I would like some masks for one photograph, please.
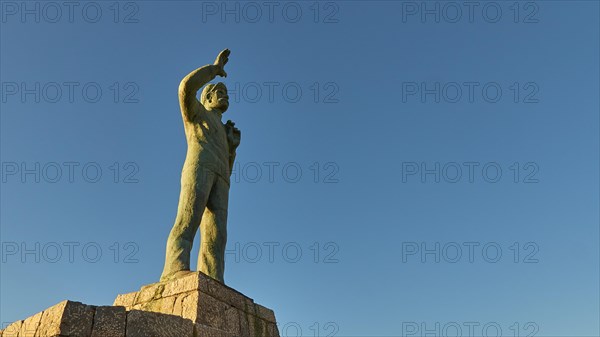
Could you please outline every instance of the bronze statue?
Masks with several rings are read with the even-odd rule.
[[[222,123],[222,115],[229,108],[227,89],[223,83],[209,84],[204,87],[199,102],[196,97],[198,90],[217,76],[227,77],[224,67],[227,62],[230,50],[226,49],[219,54],[214,63],[194,70],[181,81],[179,88],[179,100],[188,148],[181,178],[181,188],[177,216],[167,242],[165,265],[160,281],[177,278],[190,272],[190,255],[193,241],[199,226],[201,241],[198,262],[198,270],[219,281],[224,283],[224,259],[227,234],[227,218],[230,177],[241,135],[240,131],[235,127],[233,122]]]

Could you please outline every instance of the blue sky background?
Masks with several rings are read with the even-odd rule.
[[[431,15],[420,17],[421,2],[276,2],[272,19],[261,1],[262,16],[253,23],[256,8],[240,3],[240,21],[230,14],[221,19],[221,2],[157,1],[79,3],[70,22],[66,6],[55,21],[54,8],[40,6],[40,21],[3,1],[1,32],[1,237],[2,245],[0,321],[20,320],[66,299],[109,306],[117,295],[157,281],[163,268],[165,242],[176,214],[180,175],[186,148],[177,96],[178,82],[191,70],[212,62],[221,49],[231,49],[226,86],[248,90],[231,95],[231,105],[223,120],[233,119],[242,132],[237,171],[230,192],[228,248],[238,252],[227,256],[226,283],[275,311],[283,335],[295,336],[299,326],[304,336],[394,336],[423,334],[422,322],[439,337],[456,322],[467,337],[469,322],[474,322],[476,335],[494,335],[498,325],[504,336],[599,336],[599,4],[595,1],[477,2],[472,21],[461,1],[462,17],[452,24],[454,8],[440,1],[440,23]],[[455,82],[465,90],[457,103],[451,90],[436,103],[432,94],[406,96],[412,82],[432,88]],[[436,184],[434,175],[406,175],[413,164],[449,168]],[[482,167],[490,162],[500,167],[503,175],[494,184],[482,178]],[[80,89],[88,82],[103,89],[98,102],[86,102]],[[40,183],[31,175],[9,174],[15,166],[40,164]],[[103,171],[97,183],[85,181],[81,168],[95,162]],[[503,90],[496,103],[486,102],[480,89],[489,82]],[[433,248],[440,243],[439,264],[433,255],[405,254],[408,247]],[[40,103],[30,94],[21,99],[21,83],[30,89],[40,82]],[[477,82],[472,103],[468,100],[465,82]],[[52,184],[53,163],[62,167],[62,177]],[[473,183],[469,182],[466,162],[476,162]],[[68,180],[67,162],[76,162],[73,183]],[[463,174],[455,183],[452,163],[459,163]],[[55,94],[51,83],[58,83],[64,92],[53,104]],[[77,82],[71,103],[65,82]],[[468,256],[468,242],[476,242],[472,263]],[[496,263],[489,262],[498,246],[503,252]],[[269,82],[277,82],[272,99],[267,96]],[[451,263],[456,247],[462,246],[462,257]],[[75,242],[73,261],[69,261],[68,242]],[[103,10],[96,23],[86,22],[94,19],[96,5]],[[21,256],[22,248],[34,249],[39,242],[40,250]],[[299,86],[302,91],[297,102],[290,102]],[[270,262],[268,243],[276,245]],[[96,263],[94,246],[103,249]],[[114,162],[121,172],[115,184]],[[275,165],[271,181],[267,165]],[[497,6],[503,13],[493,22]],[[255,84],[263,90],[256,100]],[[297,247],[303,252],[293,264]],[[515,81],[520,93],[515,104]],[[417,15],[409,15],[416,3]],[[257,259],[256,246],[263,247]]]

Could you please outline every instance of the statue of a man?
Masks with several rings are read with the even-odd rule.
[[[230,177],[241,135],[240,131],[235,127],[233,122],[222,123],[222,115],[229,106],[227,90],[223,83],[207,84],[201,93],[200,102],[195,98],[199,89],[217,76],[227,77],[224,67],[228,60],[229,50],[225,49],[218,56],[213,65],[207,65],[193,71],[182,80],[179,87],[179,100],[188,148],[181,178],[181,188],[177,216],[167,242],[165,265],[160,281],[175,279],[190,272],[190,255],[193,241],[199,226],[201,241],[198,262],[198,270],[219,281],[224,283],[224,260],[227,232],[227,218]]]

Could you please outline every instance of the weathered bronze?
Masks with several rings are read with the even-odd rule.
[[[218,56],[214,63],[194,70],[181,81],[179,88],[179,100],[187,142],[187,153],[181,176],[181,189],[176,219],[167,242],[165,263],[161,281],[167,281],[190,273],[190,254],[196,231],[200,228],[201,241],[198,262],[198,270],[224,284],[224,259],[227,235],[227,219],[230,176],[236,154],[236,150],[240,143],[241,133],[230,120],[223,124],[222,117],[229,105],[227,90],[224,83],[206,84],[217,76],[227,77],[224,67],[228,60],[229,50],[225,49]],[[199,102],[196,96],[198,92],[205,84]]]

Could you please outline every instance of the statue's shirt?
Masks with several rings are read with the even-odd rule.
[[[193,179],[197,181],[202,178],[202,174],[207,170],[220,176],[229,184],[230,180],[229,157],[229,147],[225,128],[221,120],[221,114],[217,112],[209,111],[202,109],[196,109],[193,120],[184,122],[184,124],[188,147],[186,158],[182,174],[182,182],[184,179]]]

